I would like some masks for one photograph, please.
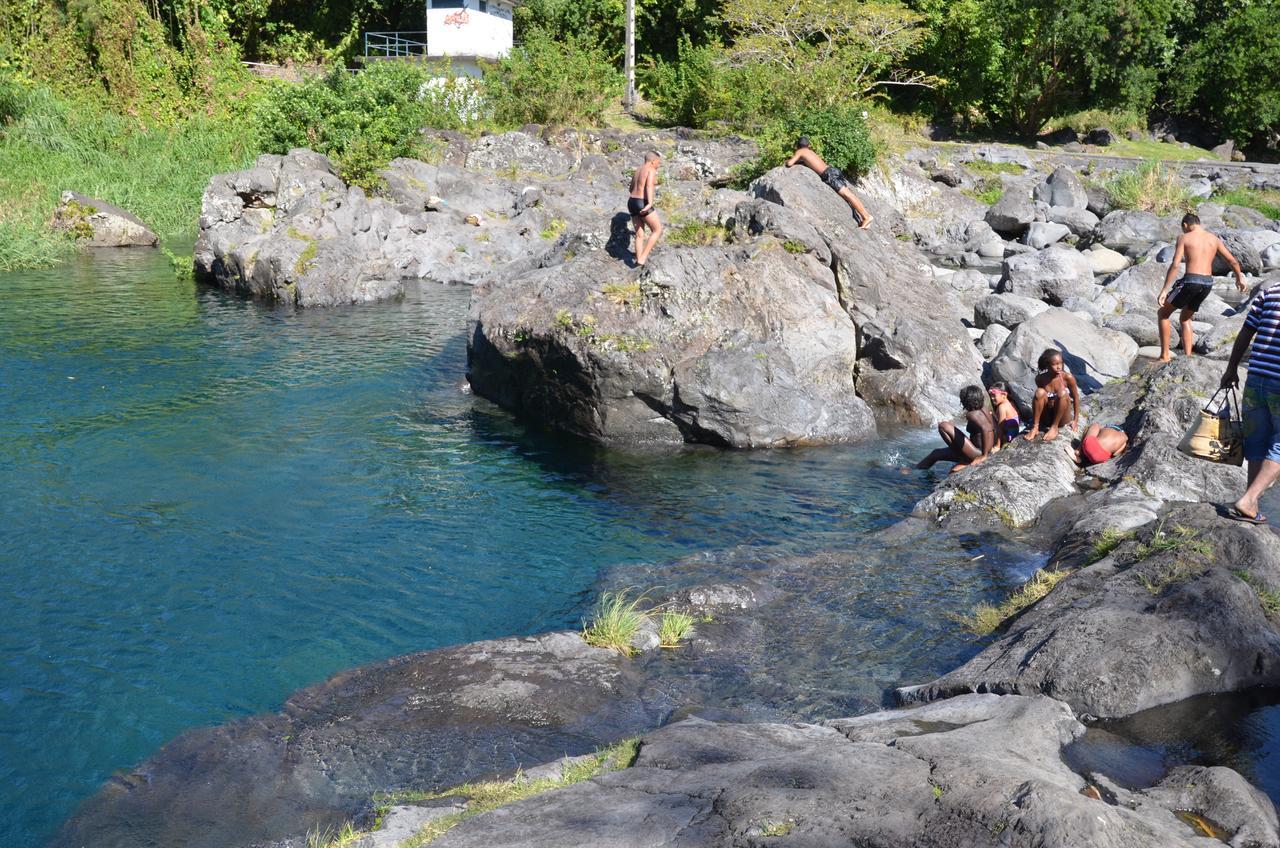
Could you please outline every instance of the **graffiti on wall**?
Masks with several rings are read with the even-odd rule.
[[[454,26],[461,28],[469,24],[470,22],[468,11],[465,8],[449,14],[444,19],[445,26]]]

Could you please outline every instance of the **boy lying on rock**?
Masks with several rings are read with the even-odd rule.
[[[1128,437],[1124,430],[1113,426],[1094,423],[1089,426],[1075,454],[1076,462],[1086,467],[1102,463],[1122,454],[1128,447]]]
[[[986,460],[996,447],[996,423],[991,413],[986,410],[985,394],[981,386],[971,385],[961,389],[959,396],[966,415],[966,433],[961,433],[951,421],[945,420],[938,424],[938,431],[946,446],[933,451],[918,463],[917,468],[926,470],[939,461],[949,461],[955,463],[951,471],[953,473]]]
[[[785,164],[789,168],[798,163],[804,164],[818,174],[821,180],[833,190],[850,206],[859,222],[859,229],[868,229],[873,219],[852,190],[848,181],[840,169],[829,165],[824,159],[811,149],[810,140],[802,135],[796,142],[795,153]]]

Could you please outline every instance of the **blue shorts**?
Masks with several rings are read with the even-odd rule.
[[[1250,376],[1246,381],[1242,402],[1242,412],[1244,436],[1244,457],[1250,461],[1259,461],[1267,459],[1280,463],[1280,379],[1270,379]]]

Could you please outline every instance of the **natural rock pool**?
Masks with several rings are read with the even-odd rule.
[[[166,260],[151,252],[121,252],[0,278],[0,551],[6,624],[0,634],[0,801],[9,811],[0,828],[7,845],[38,844],[116,769],[132,766],[184,730],[275,709],[290,692],[344,668],[412,651],[577,624],[602,578],[610,586],[664,587],[736,577],[757,562],[781,594],[728,656],[650,658],[671,665],[685,699],[709,716],[837,716],[876,708],[890,686],[930,679],[970,657],[979,646],[948,618],[981,600],[1001,597],[1040,562],[1038,551],[994,539],[932,535],[903,542],[879,535],[929,490],[935,479],[906,469],[932,436],[907,432],[867,446],[753,453],[626,454],[590,448],[532,430],[464,391],[466,290],[423,285],[393,304],[295,312],[274,310],[175,280]]]

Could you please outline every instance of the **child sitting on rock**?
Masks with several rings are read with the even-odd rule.
[[[998,446],[1009,444],[1017,437],[1022,427],[1020,416],[1015,405],[1009,400],[1007,386],[1002,382],[995,382],[988,389],[995,421],[997,422]]]
[[[982,387],[971,385],[963,388],[959,394],[962,405],[966,413],[966,434],[959,431],[951,421],[944,420],[938,424],[938,432],[947,447],[936,449],[918,463],[917,468],[928,469],[938,461],[949,461],[955,463],[951,473],[982,462],[989,456],[996,446],[996,428],[994,418],[985,408],[985,399]]]
[[[1128,437],[1125,431],[1117,427],[1094,423],[1088,427],[1076,453],[1076,462],[1086,467],[1105,462],[1123,453],[1128,448]]]
[[[1065,367],[1061,351],[1049,347],[1039,356],[1035,395],[1033,402],[1033,420],[1031,430],[1024,436],[1028,440],[1034,440],[1039,434],[1042,419],[1049,425],[1044,435],[1044,442],[1056,439],[1062,426],[1070,424],[1072,431],[1078,430],[1080,413],[1080,401],[1077,381]]]

